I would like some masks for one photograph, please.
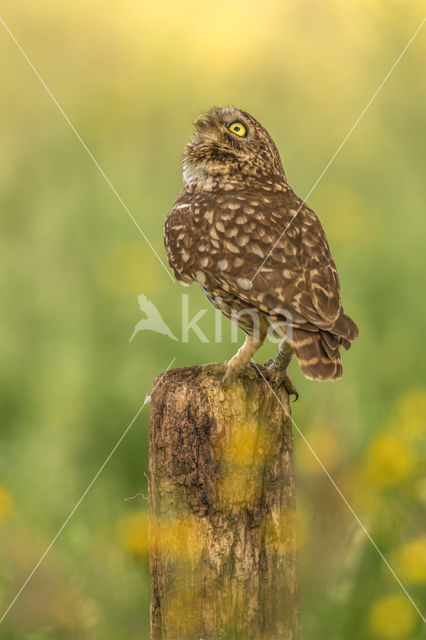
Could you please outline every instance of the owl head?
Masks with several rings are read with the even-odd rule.
[[[183,157],[183,173],[185,184],[200,184],[245,185],[259,181],[285,182],[285,176],[278,150],[268,132],[255,118],[246,112],[233,107],[216,107],[196,119],[194,123],[195,130],[191,141],[186,145]]]

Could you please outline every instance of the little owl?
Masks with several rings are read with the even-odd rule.
[[[224,382],[251,372],[250,361],[265,339],[267,334],[282,338],[276,360],[268,366],[267,374],[272,383],[283,384],[289,392],[296,393],[285,370],[294,352],[305,377],[316,380],[337,380],[342,376],[341,345],[347,349],[358,334],[357,325],[343,312],[338,275],[323,228],[315,213],[295,194],[287,182],[278,151],[268,132],[250,114],[232,107],[214,109],[196,119],[194,136],[186,146],[183,158],[183,176],[185,185],[165,223],[165,244],[169,262],[177,280],[186,286],[196,280],[211,302],[225,315],[236,322],[246,334],[245,343],[226,365]]]

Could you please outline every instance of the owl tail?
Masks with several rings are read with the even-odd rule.
[[[339,351],[341,342],[337,336],[325,331],[312,332],[294,328],[291,342],[302,371],[307,378],[314,380],[337,380],[341,378],[343,371],[342,364]]]

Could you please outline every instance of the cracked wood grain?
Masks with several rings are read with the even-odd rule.
[[[300,640],[297,564],[296,521],[291,422],[264,381],[242,378],[226,389],[222,388],[220,375],[198,366],[168,371],[152,392],[152,409],[149,442],[149,504],[151,520],[150,537],[151,541],[150,558],[152,589],[151,614],[151,640]],[[290,411],[287,393],[283,390],[278,392],[285,407]]]

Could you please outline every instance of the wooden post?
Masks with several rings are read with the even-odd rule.
[[[149,504],[151,520],[151,545],[150,558],[152,589],[151,614],[151,640],[300,640],[296,553],[296,532],[291,421],[264,381],[243,378],[223,390],[219,374],[197,367],[172,370],[157,378],[151,398],[152,410],[149,443]],[[290,409],[286,391],[280,390],[277,394],[289,413]]]

